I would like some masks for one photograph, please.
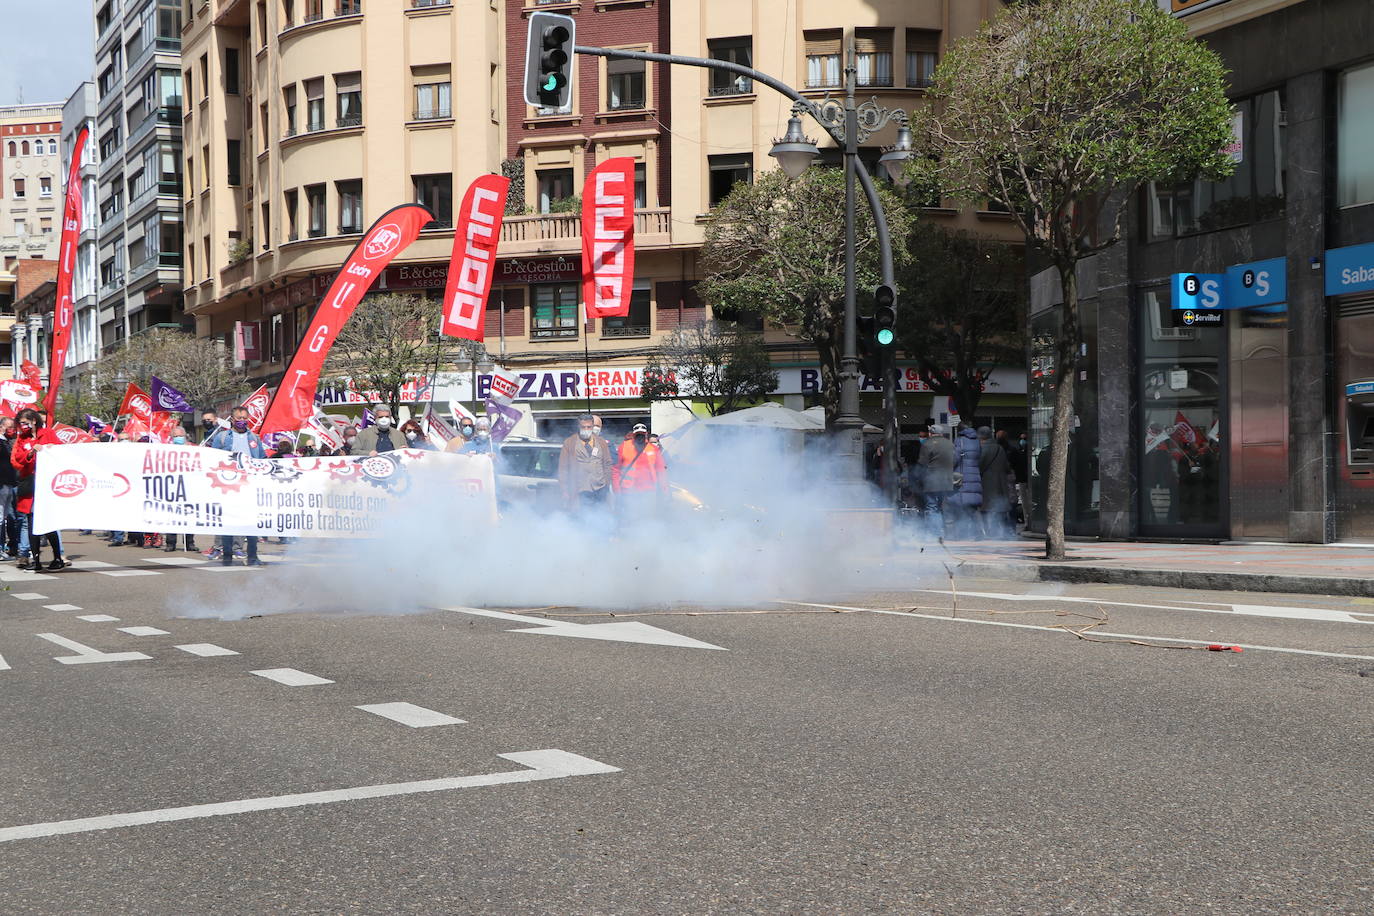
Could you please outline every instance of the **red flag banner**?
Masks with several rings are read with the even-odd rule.
[[[481,342],[484,338],[484,312],[492,281],[509,182],[506,177],[488,174],[478,177],[469,187],[462,201],[445,291],[442,331],[446,335]]]
[[[146,423],[150,421],[152,416],[152,404],[150,395],[134,383],[130,382],[127,387],[125,395],[118,412],[121,415],[131,415]]]
[[[376,220],[354,249],[317,307],[310,323],[270,403],[261,427],[261,435],[298,429],[314,415],[314,400],[324,362],[338,334],[376,278],[393,258],[417,238],[421,229],[434,218],[427,209],[415,204],[405,204],[389,210]]]
[[[260,433],[262,423],[265,418],[271,398],[271,393],[268,387],[264,383],[243,402],[242,406],[247,410],[252,431],[256,433]]]
[[[149,425],[149,431],[150,441],[167,444],[171,442],[172,432],[179,424],[176,415],[170,412],[162,411],[156,411],[152,415]]]
[[[61,443],[68,444],[96,442],[96,437],[84,430],[65,424],[57,423],[52,426],[52,430]]]
[[[583,294],[588,319],[603,317],[622,317],[628,315],[634,276],[634,158],[617,157],[601,162],[586,179],[582,203],[582,252]]]
[[[52,343],[49,364],[49,382],[44,406],[48,416],[52,417],[70,343],[73,318],[72,291],[72,279],[82,215],[82,185],[80,172],[84,150],[88,137],[88,129],[84,127],[78,131],[74,141],[65,191],[64,213],[60,240],[58,272],[56,282]]]

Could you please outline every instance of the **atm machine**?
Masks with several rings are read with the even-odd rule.
[[[1345,461],[1349,474],[1353,479],[1374,478],[1374,379],[1362,379],[1349,382],[1345,385],[1346,411]]]

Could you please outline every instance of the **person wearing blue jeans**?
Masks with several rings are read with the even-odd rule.
[[[262,459],[267,456],[260,438],[251,431],[247,410],[240,406],[233,409],[229,428],[222,428],[213,433],[205,443],[205,447],[224,450],[243,457]],[[245,565],[255,567],[264,565],[258,557],[258,536],[245,536],[246,554]],[[224,535],[220,537],[221,556],[220,561],[223,566],[232,566],[234,536]]]
[[[18,477],[10,459],[16,430],[14,418],[0,418],[0,510],[3,514],[0,518],[0,560],[10,560],[18,556],[20,524],[16,506]]]

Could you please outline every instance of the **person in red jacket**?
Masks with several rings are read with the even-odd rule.
[[[612,475],[612,483],[620,507],[629,515],[652,510],[666,501],[669,494],[669,483],[666,465],[660,448],[649,442],[649,432],[645,424],[636,424],[620,446]]]
[[[62,444],[50,429],[44,428],[40,414],[34,408],[26,408],[17,413],[16,422],[18,430],[11,453],[11,462],[18,478],[16,510],[20,517],[20,559],[18,569],[41,569],[41,541],[33,538],[31,546],[33,520],[34,480],[38,452],[50,445]],[[54,531],[45,535],[54,555],[47,568],[54,571],[64,568],[63,551],[59,532]]]

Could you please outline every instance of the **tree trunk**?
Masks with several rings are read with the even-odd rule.
[[[832,337],[826,336],[817,336],[811,340],[817,351],[821,377],[820,394],[825,413],[826,429],[833,432],[839,409],[839,356]]]
[[[1069,437],[1074,415],[1074,386],[1077,373],[1078,351],[1078,296],[1075,261],[1059,265],[1063,303],[1062,323],[1056,344],[1055,375],[1055,395],[1051,426],[1049,475],[1047,490],[1046,558],[1056,560],[1065,558],[1065,498],[1068,461]]]

